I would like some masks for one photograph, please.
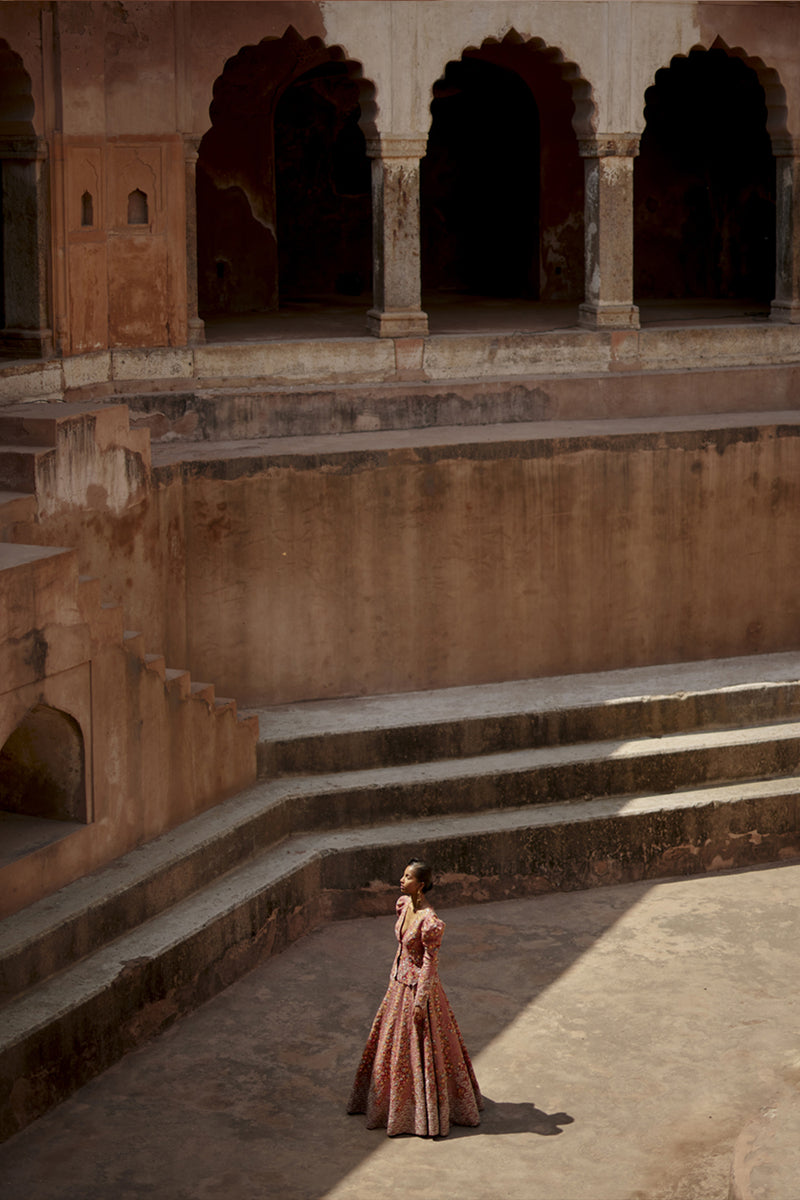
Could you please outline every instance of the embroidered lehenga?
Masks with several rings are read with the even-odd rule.
[[[445,925],[429,907],[402,932],[408,897],[398,898],[396,934],[400,946],[391,970],[389,987],[376,1014],[355,1080],[348,1108],[349,1113],[367,1113],[367,1128],[387,1127],[387,1134],[447,1135],[451,1124],[474,1126],[480,1123],[479,1111],[484,1104],[461,1034],[438,976],[438,953]],[[424,1006],[424,1019],[418,1026],[413,1019],[415,1002]]]

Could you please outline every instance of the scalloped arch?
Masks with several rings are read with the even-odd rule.
[[[769,66],[758,56],[750,56],[742,46],[731,47],[720,36],[716,36],[707,46],[696,42],[687,52],[673,55],[666,66],[658,68],[644,93],[656,84],[658,71],[667,70],[675,60],[688,58],[691,53],[701,51],[706,52],[713,49],[723,50],[730,58],[737,58],[754,71],[764,91],[767,114],[766,130],[771,139],[775,139],[789,136],[788,123],[788,109],[785,90],[777,70]]]
[[[5,40],[0,40],[0,132],[7,133],[34,135],[33,119],[35,108],[32,92],[32,82],[20,55],[15,52]]]
[[[431,88],[431,98],[437,84],[443,80],[448,63],[462,59],[466,54],[475,53],[486,47],[507,45],[524,46],[557,67],[561,77],[570,89],[574,106],[572,125],[578,138],[591,137],[596,131],[596,108],[593,97],[592,86],[582,73],[578,64],[567,59],[560,47],[548,45],[541,37],[521,34],[512,25],[502,37],[491,35],[483,39],[479,46],[469,43],[463,46],[458,54],[449,56]]]
[[[209,112],[212,125],[214,125],[215,107],[219,99],[241,68],[247,68],[257,57],[261,48],[281,42],[298,47],[302,44],[312,57],[318,53],[320,65],[324,61],[344,63],[348,78],[357,85],[361,114],[359,124],[366,138],[376,137],[378,109],[375,96],[376,90],[374,82],[364,76],[362,63],[350,57],[345,48],[339,44],[328,46],[320,37],[305,38],[290,24],[282,36],[272,35],[263,38],[259,43],[245,45],[237,53],[226,60],[222,70],[215,80]],[[275,79],[275,99],[309,67],[303,67],[296,72],[291,72],[283,79]]]

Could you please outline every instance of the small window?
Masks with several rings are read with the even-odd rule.
[[[81,223],[82,227],[90,227],[94,225],[93,206],[93,196],[86,190],[81,197]]]
[[[128,195],[128,225],[147,225],[149,221],[147,195],[141,189],[136,189]]]

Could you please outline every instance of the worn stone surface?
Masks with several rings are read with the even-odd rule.
[[[477,1200],[683,1200],[725,1196],[735,1140],[761,1107],[769,1107],[796,1074],[796,993],[800,983],[795,937],[800,866],[626,887],[440,910],[447,923],[440,971],[489,1102],[478,1130],[454,1130],[446,1140],[389,1139],[343,1111],[351,1080],[391,959],[392,918],[362,919],[319,930],[263,965],[0,1148],[0,1167],[8,1200],[133,1200],[155,1194],[170,1200],[196,1200],[224,1193],[233,1200],[259,1200],[266,1192],[286,1200],[401,1200],[412,1178],[443,1200],[464,1196]],[[794,1200],[795,1179],[777,1164],[769,1200]]]
[[[186,645],[190,668],[249,704],[401,691],[789,649],[796,640],[795,599],[788,567],[798,555],[793,503],[798,423],[793,413],[574,423],[535,422],[216,443],[162,444],[153,448],[160,506],[180,481],[184,518],[186,593],[193,612]],[[242,622],[256,637],[241,639]]]

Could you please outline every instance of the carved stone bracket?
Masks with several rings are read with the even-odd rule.
[[[640,139],[639,135],[628,133],[622,134],[600,134],[591,138],[579,139],[578,143],[579,155],[584,158],[624,157],[629,158],[635,157],[639,154]]]
[[[48,158],[49,148],[47,139],[43,137],[20,135],[0,135],[0,159],[16,159],[26,161],[44,161]]]
[[[183,135],[184,159],[185,163],[196,163],[199,155],[199,147],[203,137],[192,135]]]
[[[773,155],[777,158],[800,158],[800,138],[786,137],[774,137],[771,142]]]
[[[370,158],[393,159],[397,158],[408,159],[421,159],[427,153],[427,137],[421,137],[417,135],[380,135],[366,140],[366,153]]]

